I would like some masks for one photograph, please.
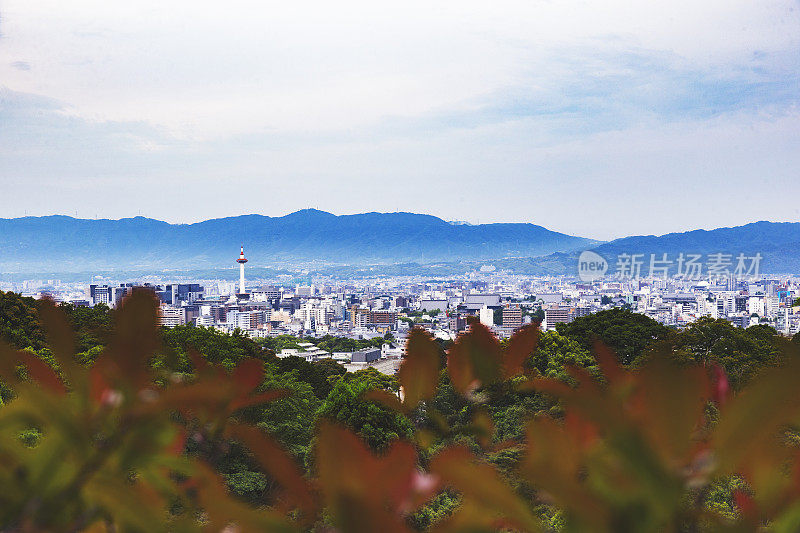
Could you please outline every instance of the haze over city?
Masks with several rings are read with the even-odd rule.
[[[552,230],[597,239],[739,225],[757,220],[798,221],[800,152],[800,10],[795,0],[644,3],[612,2],[406,2],[390,5],[368,2],[320,3],[144,1],[124,4],[87,0],[73,2],[6,0],[0,4],[0,181],[3,187],[3,218],[59,213],[86,218],[115,218],[142,215],[176,223],[249,213],[278,216],[310,206],[336,213],[411,211],[471,222],[532,222]]]

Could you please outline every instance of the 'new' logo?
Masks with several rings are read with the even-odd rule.
[[[608,263],[604,258],[595,252],[587,250],[582,252],[578,260],[578,275],[581,280],[591,282],[604,276],[608,269]]]

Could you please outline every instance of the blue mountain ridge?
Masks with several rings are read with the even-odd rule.
[[[760,221],[734,227],[727,227],[710,230],[696,230],[680,233],[671,233],[659,236],[630,236],[604,243],[591,249],[601,255],[609,264],[609,274],[613,274],[620,254],[642,254],[645,265],[643,273],[647,273],[651,254],[655,254],[657,260],[667,253],[667,260],[676,261],[679,254],[701,254],[704,266],[707,262],[709,254],[729,254],[734,268],[739,253],[749,258],[761,253],[760,273],[773,274],[800,274],[800,222],[776,222]],[[526,264],[513,260],[501,261],[499,265],[515,270],[536,274],[577,275],[578,251],[559,252],[535,259]],[[674,266],[669,273],[676,274]]]
[[[174,224],[142,217],[107,220],[78,219],[61,215],[0,219],[0,273],[113,271],[118,270],[186,270],[234,267],[239,245],[244,245],[251,267],[320,267],[324,265],[380,265],[448,263],[455,272],[459,263],[467,270],[486,260],[499,267],[522,273],[575,275],[578,253],[591,248],[609,261],[612,270],[619,254],[666,254],[674,260],[680,252],[706,255],[717,252],[763,256],[762,273],[800,273],[800,222],[760,222],[734,227],[645,236],[629,236],[606,243],[556,232],[531,223],[502,223],[459,226],[430,215],[399,212],[338,215],[307,208],[278,218],[254,214],[207,220],[191,224]]]
[[[510,257],[532,257],[584,249],[599,244],[594,240],[558,233],[530,223],[506,223],[471,225],[454,225],[434,216],[410,213],[368,213],[339,216],[313,209],[305,209],[278,218],[254,214],[208,220],[191,224],[172,224],[142,217],[107,220],[78,219],[61,215],[0,219],[0,268],[4,272],[72,272],[89,270],[218,268],[232,264],[242,244],[252,265],[285,266],[314,263],[343,264],[390,264],[406,262],[477,261]]]

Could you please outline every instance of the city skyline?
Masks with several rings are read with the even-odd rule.
[[[655,7],[614,1],[592,6],[578,2],[504,2],[502,6],[465,2],[435,5],[407,3],[393,10],[367,3],[275,5],[238,1],[230,4],[144,1],[127,7],[88,0],[69,3],[6,1],[0,10],[0,178],[6,197],[1,217],[60,213],[87,218],[117,218],[141,215],[176,223],[248,213],[280,215],[310,206],[336,213],[412,211],[472,222],[532,222],[560,232],[606,240],[622,236],[732,226],[759,220],[798,221],[800,118],[800,12],[795,1],[672,3]]]

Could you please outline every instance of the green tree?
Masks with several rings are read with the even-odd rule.
[[[541,334],[537,348],[527,362],[527,366],[534,368],[543,376],[561,380],[567,380],[567,375],[564,369],[566,364],[582,367],[596,372],[597,368],[594,357],[580,343],[574,339],[560,334],[556,331],[546,331]]]
[[[560,335],[574,339],[588,352],[592,350],[594,341],[599,340],[615,352],[623,364],[630,364],[643,355],[644,351],[656,341],[664,338],[669,335],[670,330],[661,324],[650,318],[638,313],[634,313],[626,309],[614,308],[578,318],[569,323],[557,324],[556,329]]]
[[[335,382],[342,376],[346,374],[346,370],[344,366],[330,359],[324,359],[320,361],[311,363],[302,358],[295,356],[288,356],[290,357],[278,358],[274,361],[275,373],[280,374],[295,371],[296,379],[308,383],[312,388],[318,399],[324,399],[329,395]]]
[[[719,364],[725,371],[731,384],[736,388],[740,388],[763,368],[779,364],[788,342],[771,327],[764,325],[756,325],[745,329],[737,328],[726,320],[703,317],[671,336],[666,342],[667,348],[673,351],[673,358],[691,360],[702,365]]]
[[[76,334],[76,351],[81,352],[87,352],[97,347],[106,345],[112,332],[113,312],[109,307],[103,304],[99,304],[92,307],[77,306],[65,303],[58,306],[65,313]]]
[[[284,349],[299,349],[298,343],[304,340],[291,335],[280,335],[275,337],[268,337],[260,339],[256,341],[260,345],[276,354],[281,352]]]
[[[180,370],[188,371],[188,360],[186,356],[189,350],[193,350],[203,355],[210,363],[219,364],[228,369],[235,367],[238,363],[247,358],[264,358],[264,353],[258,344],[238,330],[229,335],[211,328],[186,326],[178,326],[173,328],[165,328],[161,330],[164,343],[167,350],[177,357],[180,362]]]
[[[35,350],[41,350],[46,343],[39,319],[36,299],[23,297],[16,293],[0,291],[0,339],[18,348],[25,348],[29,347]]]
[[[364,399],[363,395],[372,388],[368,381],[351,381],[339,380],[331,391],[319,410],[320,417],[345,425],[361,437],[373,451],[380,452],[386,450],[389,444],[400,439],[409,439],[413,434],[413,427],[407,418],[378,403]]]
[[[382,373],[373,367],[369,367],[355,372],[345,374],[343,377],[348,383],[359,383],[364,384],[367,388],[391,391],[396,393],[399,389],[399,385],[396,378]]]
[[[265,390],[278,389],[287,391],[287,395],[272,402],[247,409],[243,415],[244,419],[272,435],[301,463],[305,462],[306,455],[313,437],[313,432],[316,419],[316,414],[322,403],[315,394],[312,386],[308,383],[298,379],[296,370],[288,373],[277,375],[268,375],[261,388]]]
[[[502,310],[503,309],[499,308],[493,310],[493,321],[495,325],[502,325]]]

